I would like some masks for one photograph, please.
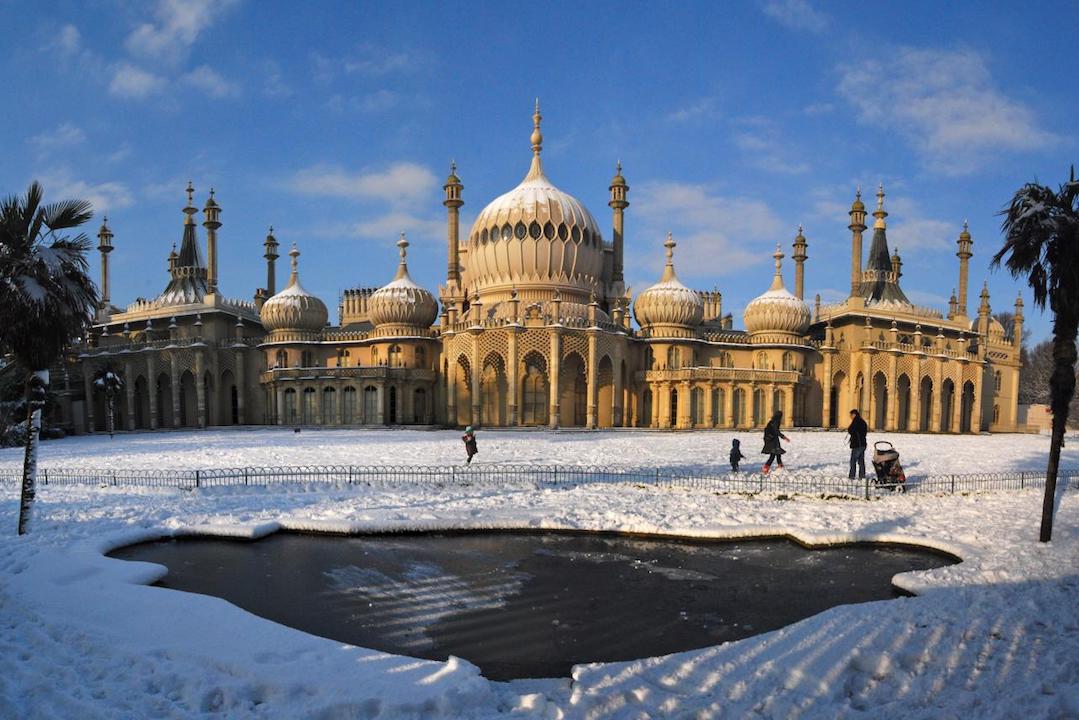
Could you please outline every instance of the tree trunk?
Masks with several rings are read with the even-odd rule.
[[[1068,417],[1069,405],[1076,386],[1075,365],[1077,356],[1076,337],[1079,330],[1079,319],[1057,312],[1054,321],[1053,354],[1054,364],[1050,380],[1052,420],[1052,435],[1047,473],[1039,541],[1046,542],[1051,541],[1054,508],[1056,503],[1057,478],[1060,456]]]
[[[44,396],[44,388],[48,388],[49,378],[49,370],[36,370],[28,382],[27,403],[27,432],[21,492],[18,531],[19,536],[29,531],[32,504],[36,491],[37,451]],[[35,389],[35,379],[39,380],[43,388],[38,399]]]

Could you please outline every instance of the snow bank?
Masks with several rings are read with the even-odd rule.
[[[1051,544],[1036,542],[1042,495],[1035,490],[956,496],[893,496],[878,501],[770,500],[716,495],[704,490],[602,484],[540,491],[520,488],[326,488],[319,492],[250,488],[172,490],[65,487],[41,488],[32,535],[16,538],[17,487],[0,487],[0,517],[7,517],[11,530],[0,538],[0,717],[41,718],[191,717],[270,718],[712,717],[895,718],[1067,718],[1079,716],[1079,495],[1066,495]],[[963,557],[959,565],[899,575],[893,582],[920,597],[838,607],[778,631],[712,648],[631,662],[577,666],[571,680],[489,683],[467,660],[425,661],[340,644],[259,619],[219,599],[146,586],[164,571],[159,565],[111,560],[102,554],[118,545],[165,536],[207,532],[254,539],[280,528],[333,532],[465,528],[550,528],[613,530],[709,537],[785,534],[807,544],[885,540],[927,546]],[[115,463],[118,444],[145,455],[140,465],[203,466],[215,456],[224,464],[265,464],[256,438],[285,442],[303,438],[289,450],[335,456],[361,451],[366,463],[430,455],[433,463],[459,457],[459,440],[443,433],[396,432],[170,433],[44,443],[42,464]],[[481,434],[481,452],[579,465],[618,458],[656,464],[713,465],[728,434],[588,433],[492,433]],[[961,460],[974,469],[1036,466],[1045,438],[1009,435],[1010,445],[991,438],[928,437],[895,442],[905,452],[924,452],[927,466],[952,469]],[[827,433],[799,433],[792,456],[831,462],[834,453],[807,449],[839,440]],[[537,446],[558,452],[558,458],[538,456]]]

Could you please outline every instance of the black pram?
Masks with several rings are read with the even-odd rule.
[[[872,458],[872,464],[876,473],[876,484],[887,487],[900,492],[905,492],[905,474],[899,461],[899,454],[891,443],[886,441],[876,441],[874,445],[874,452]]]

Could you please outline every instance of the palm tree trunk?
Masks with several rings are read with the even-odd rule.
[[[44,396],[42,391],[41,398],[36,397],[34,378],[40,380],[43,388],[47,388],[49,381],[49,370],[36,370],[27,384],[27,408],[28,412],[26,440],[18,526],[18,535],[25,534],[29,529],[31,514],[31,508],[36,492],[37,450]]]
[[[114,400],[110,392],[107,398],[107,430],[110,436],[112,440],[114,433]]]
[[[1077,357],[1076,338],[1079,333],[1079,319],[1064,313],[1057,313],[1054,320],[1053,354],[1054,368],[1050,379],[1051,409],[1053,414],[1051,442],[1040,531],[1040,542],[1047,542],[1051,540],[1054,510],[1056,502],[1058,468],[1068,416],[1069,404],[1074,393],[1076,381],[1075,366]]]

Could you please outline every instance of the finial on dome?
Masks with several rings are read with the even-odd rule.
[[[189,180],[185,191],[187,195],[187,203],[183,210],[185,216],[185,224],[194,224],[193,215],[197,212],[197,208],[193,204],[193,200],[194,188],[192,182]]]
[[[621,175],[622,171],[622,164],[620,158],[619,158],[616,163],[616,174]]]
[[[535,111],[533,115],[534,129],[530,138],[533,152],[537,156],[541,153],[543,137],[540,128],[542,117],[540,110],[540,106],[538,97],[536,97]]]
[[[456,173],[457,166],[456,165],[455,159],[451,159],[451,175],[455,175]]]
[[[298,257],[300,256],[300,252],[298,249],[297,244],[293,241],[292,247],[289,253],[291,260],[291,270],[294,276],[298,271]]]
[[[677,243],[673,239],[673,233],[669,231],[664,245],[666,252],[666,266],[673,266],[673,250]]]
[[[776,274],[778,277],[781,273],[781,261],[785,256],[781,249],[781,244],[777,241],[776,247],[776,251],[772,255],[775,260],[775,264]]]
[[[883,203],[885,195],[882,181],[878,186],[877,199],[877,208],[873,214],[876,219],[874,223],[874,229],[885,229],[886,225],[884,219],[888,214],[883,208]]]
[[[403,266],[406,262],[407,248],[409,244],[406,238],[406,233],[402,231],[396,244],[399,249],[400,261]]]

